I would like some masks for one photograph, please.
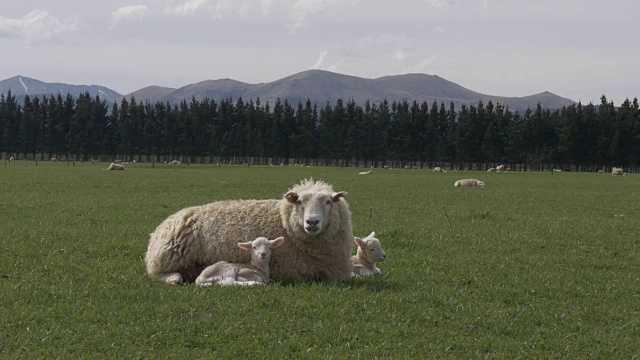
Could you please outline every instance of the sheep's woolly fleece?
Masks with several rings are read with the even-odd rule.
[[[188,273],[220,261],[235,263],[248,263],[251,255],[237,247],[237,243],[261,237],[274,238],[285,236],[285,244],[274,250],[270,261],[271,277],[276,280],[310,280],[341,281],[349,279],[352,270],[351,251],[353,236],[350,211],[344,197],[347,193],[335,193],[328,183],[308,179],[292,187],[285,195],[294,192],[301,199],[331,199],[330,208],[321,233],[313,236],[306,233],[303,226],[304,211],[298,203],[289,201],[285,198],[266,200],[235,200],[219,201],[205,205],[186,208],[170,216],[158,226],[151,235],[145,259],[149,276],[171,284],[180,284],[183,280],[180,272]]]

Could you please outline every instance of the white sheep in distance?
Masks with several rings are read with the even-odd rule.
[[[457,180],[454,185],[456,187],[485,187],[486,185],[485,183],[479,180],[475,179],[460,179],[462,180]]]
[[[15,159],[11,156],[9,159],[9,162],[13,162],[14,160]]]
[[[254,239],[260,236],[274,238],[284,235],[287,240],[272,256],[270,264],[271,277],[277,280],[307,280],[344,281],[351,277],[352,268],[351,253],[353,238],[351,215],[348,205],[344,199],[346,192],[334,192],[331,186],[325,182],[308,179],[294,186],[280,199],[258,200],[235,200],[219,201],[205,205],[186,208],[168,217],[151,233],[145,260],[148,275],[152,278],[174,285],[184,282],[180,272],[222,261],[241,263],[249,261],[249,254],[237,247],[237,239]]]
[[[57,158],[53,157],[49,160],[52,162],[58,162]]]
[[[367,276],[379,274],[382,272],[377,268],[376,263],[385,261],[387,257],[385,251],[383,250],[379,239],[375,238],[376,234],[373,232],[365,238],[354,237],[354,241],[357,246],[357,251],[356,255],[352,256],[353,268],[353,274],[356,276]]]
[[[125,170],[125,169],[124,165],[113,163],[111,163],[108,168],[108,170]]]
[[[613,167],[612,170],[612,176],[622,176],[624,172],[623,168]]]
[[[181,162],[177,160],[174,160],[169,163],[172,165],[177,165],[181,164]]]
[[[368,170],[370,171],[363,172],[359,172],[359,175],[370,175],[372,172],[372,170]]]
[[[553,169],[552,171],[555,173],[562,173],[562,170],[560,169]]]
[[[495,168],[496,172],[501,172],[505,171],[505,165],[499,165]]]
[[[442,168],[440,167],[436,167],[431,171],[434,172],[443,172]]]
[[[203,286],[210,286],[215,284],[226,285],[252,285],[265,284],[270,280],[269,263],[271,257],[272,249],[278,247],[284,243],[284,237],[280,237],[273,240],[270,240],[264,237],[259,237],[251,242],[237,243],[240,248],[251,252],[251,259],[249,263],[245,263],[239,264],[220,261],[204,269],[203,271],[195,281],[196,285]]]
[[[494,168],[490,168],[486,171],[489,172],[494,172],[497,170]]]

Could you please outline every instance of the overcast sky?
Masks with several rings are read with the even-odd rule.
[[[504,96],[525,96],[546,91],[586,103],[598,103],[602,93],[619,105],[626,98],[640,97],[640,1],[636,0],[310,0],[122,0],[100,1],[74,0],[22,0],[1,2],[0,11],[0,80],[21,75],[49,82],[103,85],[123,94],[151,85],[178,87],[209,79],[230,78],[249,83],[269,82],[307,69],[321,69],[368,78],[407,73],[435,74],[480,93]]]

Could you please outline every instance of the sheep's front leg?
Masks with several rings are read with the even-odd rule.
[[[153,278],[171,285],[179,285],[183,283],[182,275],[179,273],[157,273],[155,274],[149,274],[149,276]]]

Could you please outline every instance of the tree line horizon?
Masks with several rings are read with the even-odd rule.
[[[10,91],[0,95],[0,152],[11,154],[76,154],[86,159],[100,155],[196,156],[281,158],[386,160],[431,162],[540,163],[634,166],[640,163],[640,109],[637,98],[625,100],[618,108],[603,95],[599,105],[577,103],[555,110],[545,109],[540,104],[521,113],[499,103],[477,101],[477,105],[463,105],[456,109],[454,104],[399,101],[357,104],[354,100],[337,99],[334,104],[327,103],[321,106],[308,100],[295,106],[279,99],[274,103],[228,98],[218,101],[210,99],[183,101],[178,104],[139,102],[133,97],[109,104],[98,96],[92,97],[87,91],[75,98],[71,95],[26,96],[21,105]]]

